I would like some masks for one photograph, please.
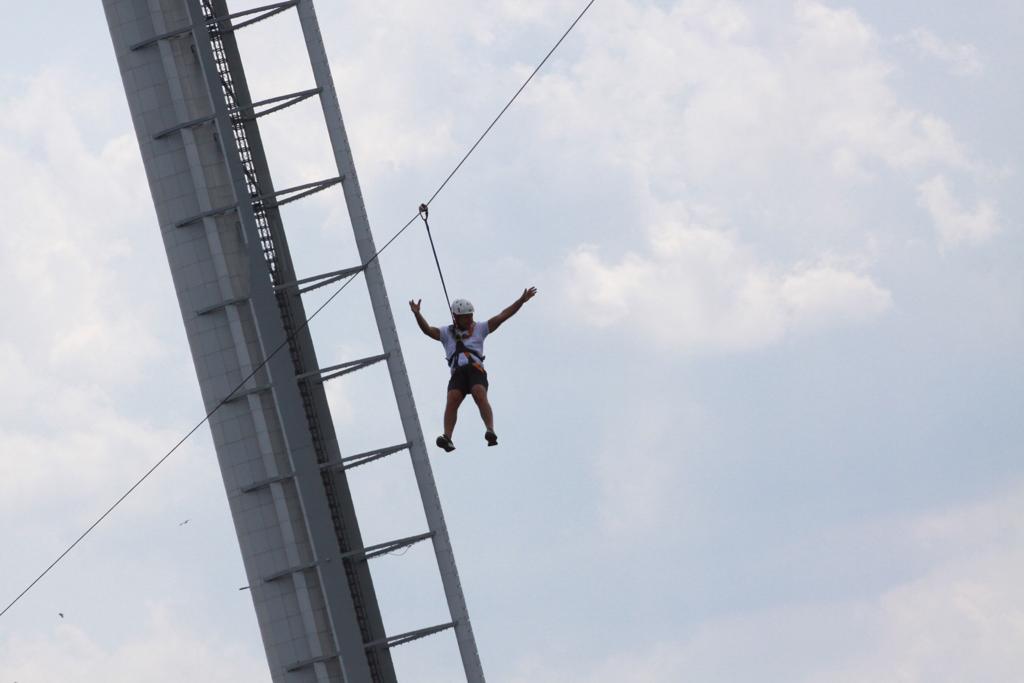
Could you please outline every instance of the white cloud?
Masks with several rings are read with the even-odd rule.
[[[648,254],[629,252],[619,262],[605,263],[596,247],[583,246],[570,254],[566,262],[565,293],[576,316],[594,325],[634,331],[644,329],[644,337],[674,351],[733,351],[757,348],[778,341],[790,332],[860,323],[880,315],[891,307],[891,295],[865,275],[822,262],[780,269],[762,264],[732,233],[694,225],[664,222],[655,226],[648,235]]]
[[[1024,567],[1024,490],[1019,489],[979,504],[961,506],[895,522],[901,533],[889,536],[900,547],[883,546],[870,549],[875,553],[912,552],[932,558],[928,569],[912,579],[891,585],[864,597],[779,606],[731,614],[706,621],[692,633],[676,638],[666,636],[634,649],[613,651],[598,661],[565,660],[565,652],[551,658],[537,652],[523,658],[511,681],[538,683],[572,680],[584,683],[674,683],[681,680],[831,683],[891,682],[896,683],[1001,683],[1018,680],[1024,668],[1024,651],[1018,646],[1024,636],[1024,588],[1019,579]]]
[[[583,164],[619,169],[625,187],[648,187],[650,196],[638,199],[639,228],[668,204],[688,198],[711,207],[744,236],[774,232],[783,237],[811,235],[806,251],[771,269],[744,253],[736,236],[675,228],[690,245],[687,253],[728,254],[729,270],[708,269],[690,259],[684,264],[636,250],[613,263],[604,262],[594,244],[578,246],[568,259],[569,279],[582,278],[572,289],[572,299],[587,307],[587,318],[597,325],[624,320],[624,309],[641,307],[642,285],[654,288],[648,297],[677,296],[677,321],[694,327],[661,337],[686,346],[756,347],[783,337],[786,331],[809,322],[866,320],[889,306],[889,293],[865,275],[820,263],[821,254],[850,249],[848,235],[869,233],[878,221],[857,196],[865,187],[885,185],[894,190],[888,214],[913,208],[916,197],[910,188],[935,174],[954,170],[983,180],[981,166],[941,114],[919,109],[903,97],[891,76],[898,67],[884,56],[882,37],[854,11],[807,0],[792,3],[792,13],[764,11],[737,2],[709,1],[668,6],[622,2],[604,4],[593,25],[580,27],[589,40],[570,72],[546,72],[526,97],[539,114],[538,125],[551,142],[570,146]],[[971,215],[949,204],[931,213],[944,243],[982,240],[994,233],[996,207],[986,201]],[[786,215],[786,226],[769,217]]]
[[[545,111],[544,120],[549,136],[568,136],[590,146],[597,146],[609,160],[629,163],[632,170],[653,178],[667,175],[690,185],[708,174],[747,181],[779,173],[781,166],[789,176],[810,165],[817,174],[831,166],[841,177],[852,168],[866,174],[876,162],[907,171],[931,164],[967,166],[966,152],[944,119],[904,104],[888,79],[895,67],[882,58],[880,38],[854,11],[833,9],[815,1],[795,2],[793,13],[762,12],[741,3],[721,2],[681,3],[665,9],[655,5],[614,2],[601,7],[600,28],[588,28],[596,39],[587,42],[583,55],[570,74],[545,73],[529,95],[531,103]]]
[[[169,273],[157,278],[164,256],[134,135],[111,123],[125,113],[120,90],[58,70],[47,70],[22,83],[0,105],[0,180],[8,190],[5,227],[0,233],[0,265],[9,295],[0,301],[0,313],[7,322],[0,348],[0,453],[0,510],[34,520],[79,514],[74,526],[97,515],[98,501],[111,501],[179,438],[176,411],[151,421],[137,418],[139,401],[160,402],[189,384],[167,369],[188,366]],[[55,496],[64,507],[53,507]],[[147,391],[157,382],[159,391]]]
[[[128,637],[112,645],[99,641],[84,628],[75,625],[70,618],[47,635],[25,636],[15,635],[0,641],[0,678],[6,681],[74,681],[78,683],[179,683],[188,679],[208,683],[238,683],[271,680],[265,661],[256,660],[224,634],[205,632],[200,624],[191,619],[186,622],[163,605],[149,605]]]
[[[0,453],[0,509],[39,520],[39,508],[65,513],[88,501],[86,515],[96,515],[96,500],[110,500],[176,441],[176,434],[165,422],[154,424],[129,417],[117,400],[120,390],[145,393],[147,381],[159,381],[165,391],[168,387],[167,367],[187,362],[183,347],[167,345],[161,337],[180,325],[169,277],[153,277],[153,265],[164,258],[134,134],[105,130],[123,111],[119,92],[59,71],[43,71],[0,102],[0,181],[8,190],[5,227],[0,233],[0,265],[8,292],[16,293],[1,300],[0,313],[6,322],[0,349]],[[67,507],[52,507],[56,495]]]
[[[602,497],[599,504],[603,531],[618,543],[625,539],[632,540],[664,533],[667,518],[682,524],[681,517],[690,517],[683,511],[690,506],[696,506],[695,496],[691,496],[683,479],[694,442],[690,435],[697,434],[706,419],[700,407],[679,397],[670,405],[660,404],[639,407],[629,402],[623,406],[622,421],[602,439],[602,449],[596,461],[596,474]],[[630,429],[622,432],[619,424],[628,424]],[[676,448],[666,448],[666,444],[681,444]]]
[[[939,171],[978,172],[978,165],[943,117],[907,105],[889,78],[895,67],[883,57],[881,38],[853,11],[800,0],[788,17],[729,2],[686,3],[669,7],[619,2],[602,7],[604,23],[615,27],[599,42],[589,43],[571,74],[546,74],[530,96],[534,105],[547,112],[541,125],[552,139],[574,141],[582,159],[624,169],[635,185],[651,188],[637,216],[662,216],[689,195],[702,202],[716,196],[713,210],[739,233],[661,220],[645,235],[651,252],[634,247],[621,258],[608,262],[597,244],[582,244],[566,259],[566,292],[584,320],[601,327],[660,319],[652,334],[662,345],[685,349],[748,349],[776,342],[792,331],[864,322],[887,310],[893,304],[889,292],[861,270],[834,265],[830,236],[857,219],[860,208],[852,199],[860,187],[895,177],[915,184]],[[982,200],[974,211],[963,210],[939,180],[923,181],[918,192],[945,245],[986,242],[999,230],[994,204]],[[755,256],[739,237],[768,231],[814,235],[817,243],[788,263]],[[781,227],[760,217],[770,213],[796,215]],[[903,206],[912,207],[916,196],[904,192]]]
[[[937,229],[941,245],[945,247],[953,247],[962,244],[976,246],[989,242],[1001,229],[995,208],[990,201],[980,200],[973,210],[964,208],[952,193],[944,176],[938,175],[918,185],[918,198],[920,205],[926,209]]]
[[[18,297],[5,297],[0,312],[11,323],[5,340],[19,347],[36,372],[53,369],[73,378],[87,377],[104,383],[129,380],[165,350],[158,338],[152,303],[163,292],[163,302],[173,300],[163,283],[151,277],[152,265],[136,262],[141,244],[156,245],[159,240],[134,135],[117,133],[96,146],[85,142],[85,128],[102,128],[119,113],[113,91],[97,88],[58,71],[45,71],[27,83],[24,90],[0,103],[0,181],[9,190],[4,229],[0,234],[0,267],[6,275],[5,286],[18,292]]]
[[[898,37],[898,41],[910,44],[921,57],[934,59],[946,65],[953,74],[964,76],[971,76],[979,74],[983,71],[984,65],[981,55],[977,47],[969,43],[960,43],[944,40],[928,29],[923,27],[917,27],[906,34]]]
[[[35,377],[31,382],[39,390],[8,396],[11,404],[29,400],[34,407],[20,410],[5,406],[0,415],[5,423],[0,432],[0,511],[13,515],[28,515],[32,522],[52,522],[56,520],[82,526],[96,517],[104,505],[113,501],[169,448],[180,436],[179,432],[165,427],[161,429],[119,413],[101,393],[66,387]],[[60,507],[54,507],[54,500],[61,500]]]
[[[788,312],[792,327],[817,328],[864,322],[888,310],[893,302],[890,293],[874,283],[868,276],[826,264],[821,264],[809,267],[798,267],[784,276],[779,287],[784,309]]]

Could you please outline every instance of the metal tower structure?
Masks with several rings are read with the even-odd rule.
[[[390,647],[449,629],[454,631],[467,681],[481,683],[484,678],[405,366],[312,0],[290,0],[232,13],[224,0],[102,0],[104,6],[193,357],[219,461],[274,683],[396,682]],[[432,543],[451,620],[399,635],[386,633],[368,563],[371,558],[422,541]],[[346,473],[352,468],[408,451],[429,528],[407,537],[367,546],[362,539]],[[381,343],[380,354],[328,367],[318,365],[301,295],[361,271],[365,278]],[[357,454],[344,454],[335,430],[322,383],[380,362],[386,362],[404,433],[404,442]],[[320,100],[337,170],[336,177],[284,189],[274,187],[260,137],[259,118],[312,97]],[[295,273],[279,208],[286,204],[340,183],[355,235],[360,264],[320,274]],[[315,79],[308,89],[255,102],[250,97],[235,34],[254,23],[285,13],[297,15]],[[232,389],[258,369],[238,392]]]

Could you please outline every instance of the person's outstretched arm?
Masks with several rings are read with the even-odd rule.
[[[440,340],[440,332],[438,328],[430,326],[420,312],[421,300],[409,302],[410,307],[422,332],[428,336],[435,340]]]
[[[531,299],[537,292],[536,287],[531,287],[524,290],[522,295],[512,304],[495,316],[488,320],[488,333],[494,332],[502,323],[519,311],[525,302]]]

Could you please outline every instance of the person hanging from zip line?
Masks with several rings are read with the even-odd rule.
[[[494,430],[493,413],[487,394],[489,384],[486,371],[483,366],[483,349],[484,339],[518,311],[538,290],[531,286],[512,304],[493,317],[483,322],[473,321],[474,307],[467,299],[457,299],[452,303],[451,308],[454,324],[440,328],[430,326],[421,313],[421,300],[408,302],[422,333],[444,344],[447,361],[451,372],[444,415],[444,433],[436,439],[436,445],[449,453],[455,449],[452,438],[459,408],[467,394],[471,394],[477,406],[486,429],[485,438],[488,446],[496,446],[497,436]]]

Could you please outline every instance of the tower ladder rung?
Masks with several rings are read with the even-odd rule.
[[[442,624],[388,637],[365,644],[365,649],[372,649],[380,647],[392,648],[412,641],[421,638],[455,627],[455,622],[449,622]]]
[[[355,371],[362,369],[388,358],[389,354],[385,353],[328,367],[315,371],[300,374],[296,378],[300,380],[308,379],[319,376],[321,382],[325,382]]]
[[[291,673],[316,664],[331,661],[340,657],[336,654],[324,655],[296,662],[288,666],[286,670]]]
[[[406,443],[369,451],[345,457],[338,461],[324,463],[319,466],[323,470],[340,469],[347,470],[407,449],[411,448],[411,441]]]
[[[298,0],[289,0],[241,11],[210,19],[204,22],[206,26],[215,26],[221,34],[235,31],[273,16],[290,8],[298,5]],[[128,48],[133,52],[153,45],[161,41],[177,37],[191,32],[200,26],[197,25],[190,25],[165,32],[133,44]],[[229,22],[233,19],[257,14],[264,11],[264,14],[224,29],[220,28],[220,24]]]
[[[213,217],[233,212],[237,210],[237,204],[214,208],[175,223],[175,228],[182,228],[194,223],[199,222],[206,218]]]
[[[254,120],[294,105],[322,92],[322,88],[314,88],[266,99],[246,105],[240,105],[233,111],[243,113],[250,111],[251,115],[243,117],[247,120]],[[258,107],[277,103],[281,102],[283,103],[262,111],[257,111]]]
[[[215,17],[207,21],[207,26],[216,26],[220,34],[232,32],[267,19],[290,8],[298,5],[299,0],[287,0],[241,11],[220,17]],[[239,17],[262,13],[262,14],[246,21],[220,29],[219,25]]]
[[[160,131],[153,135],[153,139],[157,140],[161,139],[181,130],[194,127],[213,122],[215,118],[214,114],[197,118],[181,123],[169,128]]]
[[[327,285],[364,270],[365,266],[360,265],[339,270],[329,272],[274,286],[275,291],[279,291],[293,288],[297,288],[299,293],[302,294]],[[309,283],[316,283],[305,287],[301,286]]]
[[[262,578],[263,583],[268,583],[279,580],[288,576],[313,569],[317,567],[318,563],[316,561],[292,567],[267,575]]]
[[[361,549],[345,552],[340,556],[344,559],[360,559],[364,561],[389,553],[404,547],[408,547],[414,544],[434,536],[434,532],[426,532],[421,534],[374,545],[365,547]]]
[[[271,390],[271,385],[258,385],[256,386],[233,393],[229,397],[224,400],[224,403],[230,403],[245,398],[250,395]]]
[[[184,35],[193,31],[195,27],[191,25],[180,28],[171,30],[151,37],[142,41],[132,44],[129,49],[135,51],[154,45],[161,41]]]
[[[278,483],[291,479],[295,476],[294,473],[288,473],[263,479],[242,487],[240,490],[244,493],[250,493],[270,486],[271,484]]]
[[[194,311],[197,316],[201,316],[225,309],[230,306],[245,303],[249,301],[249,297],[235,297]]]
[[[265,208],[279,207],[306,197],[326,189],[340,183],[344,180],[344,176],[337,177],[308,183],[281,190],[268,194],[255,197],[254,201],[262,203]],[[282,199],[277,198],[297,192],[294,196],[288,196]]]

